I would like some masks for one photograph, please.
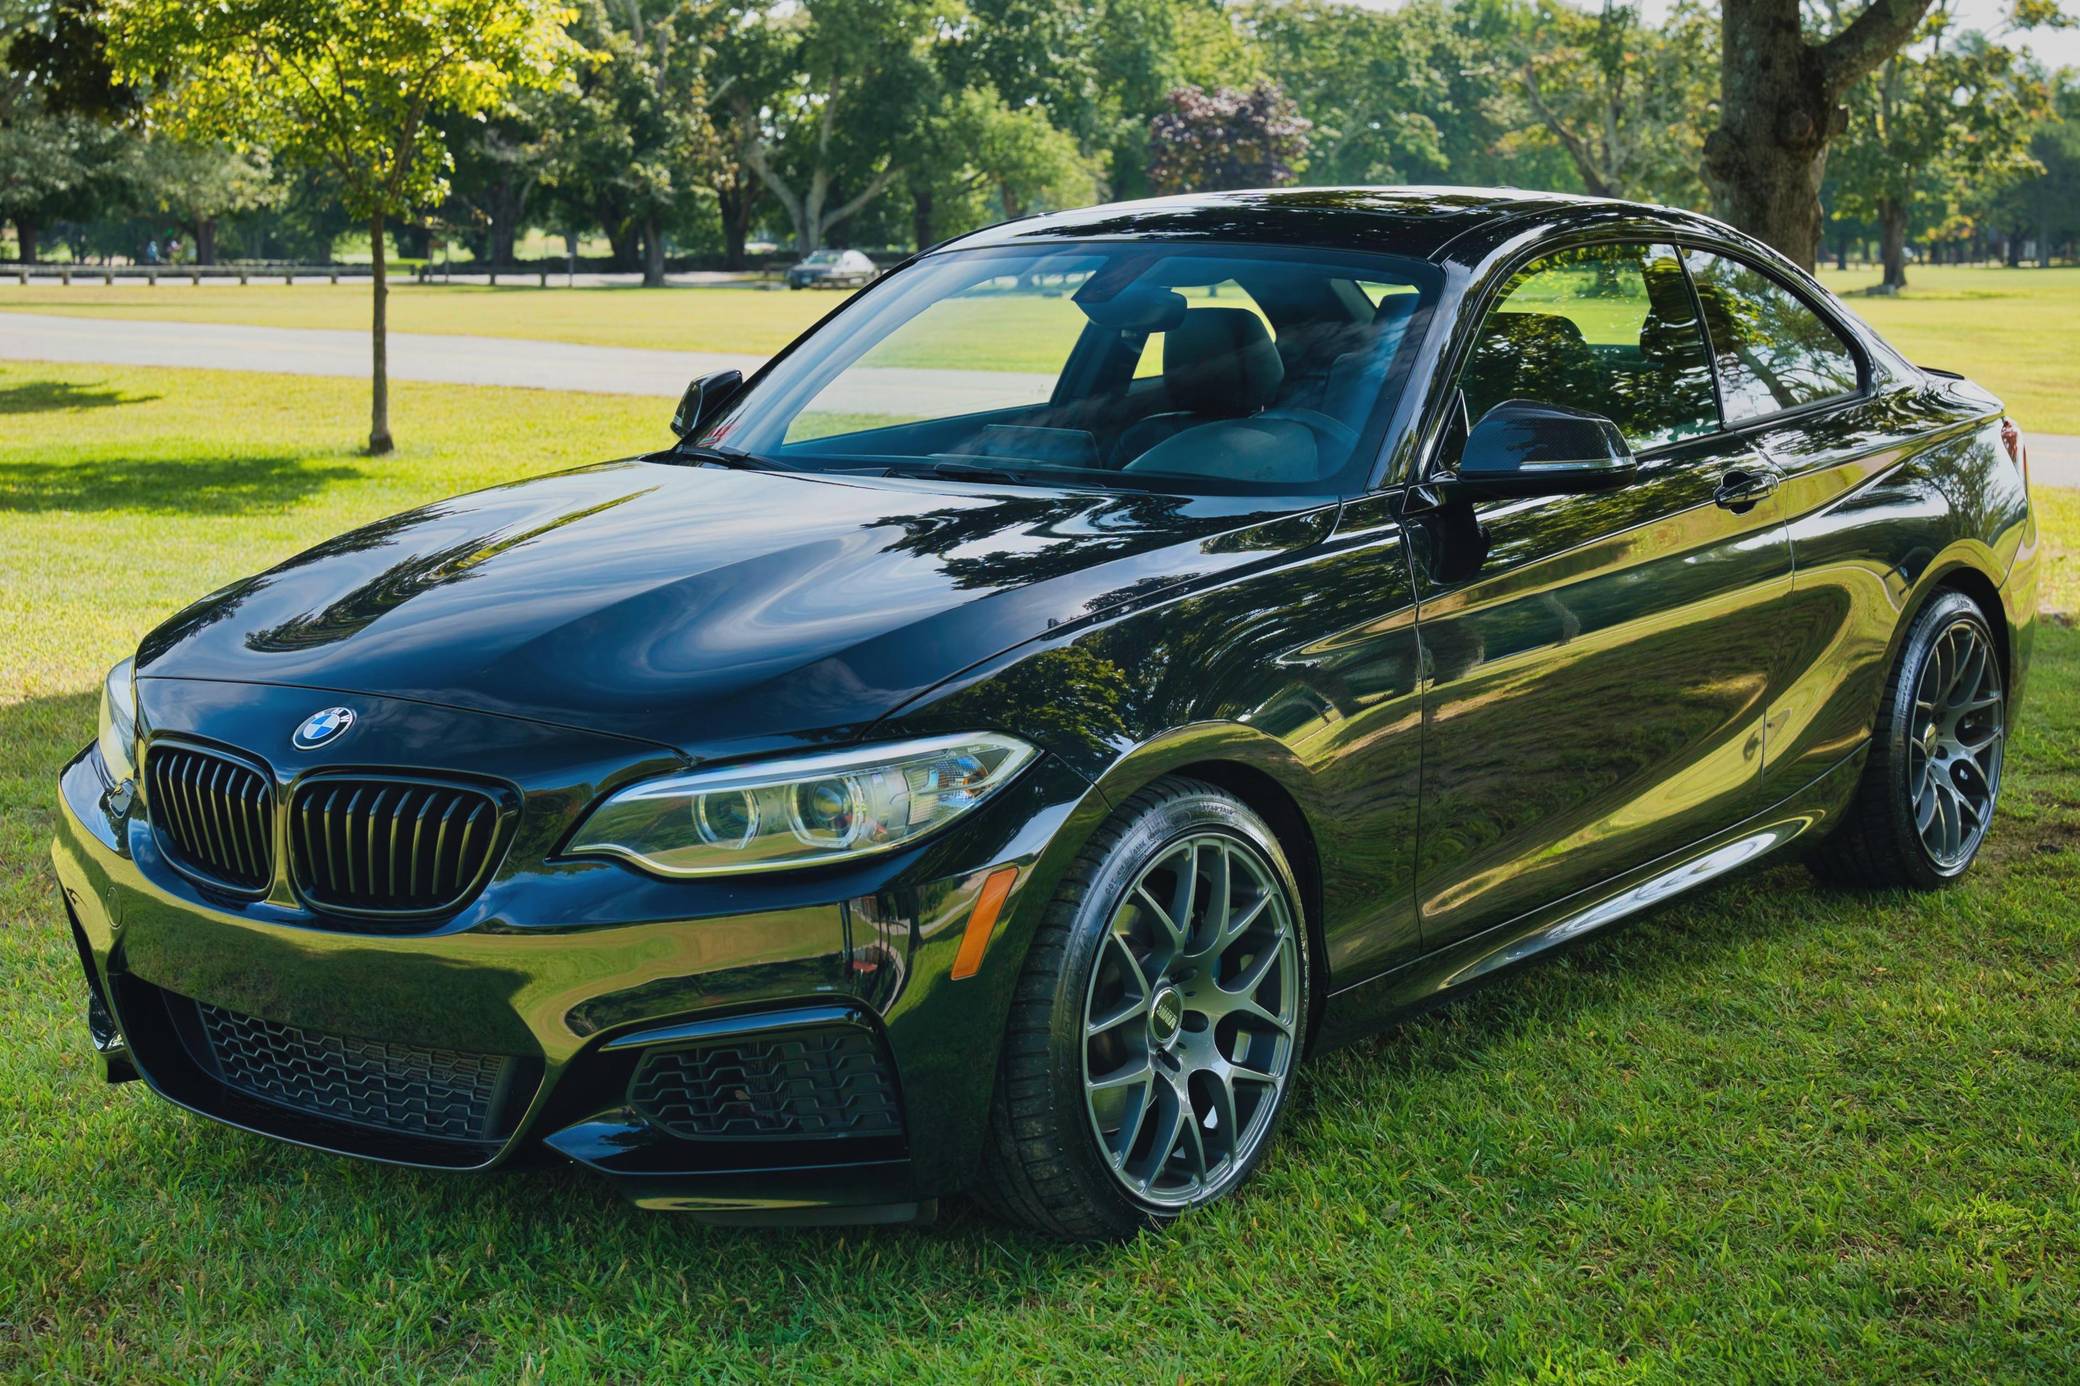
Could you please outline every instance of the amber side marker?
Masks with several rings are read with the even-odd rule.
[[[1007,865],[991,872],[980,888],[950,975],[955,981],[974,975],[978,970],[1003,905],[1020,870],[1016,865]]]

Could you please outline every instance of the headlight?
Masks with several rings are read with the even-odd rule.
[[[995,734],[972,734],[848,749],[844,751],[671,776],[630,786],[605,801],[582,824],[567,851],[616,855],[660,875],[683,877],[755,872],[847,861],[905,846],[970,811],[1008,783],[1038,753],[1023,741]]]
[[[105,677],[99,707],[98,749],[110,781],[118,785],[135,778],[135,688],[133,659],[126,658],[113,667]]]

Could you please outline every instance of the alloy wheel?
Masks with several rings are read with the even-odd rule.
[[[1937,637],[1923,666],[1916,689],[1912,723],[1908,730],[1908,776],[1916,831],[1933,864],[1945,872],[1957,870],[1971,858],[1990,825],[1999,787],[2004,737],[2004,699],[1997,662],[1989,640],[1974,622],[1958,619]]]
[[[1252,846],[1225,832],[1200,832],[1172,841],[1144,866],[1113,910],[1090,981],[1084,1009],[1084,1087],[1090,1124],[1111,1172],[1132,1197],[1159,1208],[1182,1208],[1214,1197],[1241,1175],[1272,1124],[1297,1053],[1301,980],[1295,908],[1272,868]]]

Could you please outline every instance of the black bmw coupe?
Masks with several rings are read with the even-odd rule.
[[[669,449],[443,501],[342,536],[201,600],[151,633],[106,679],[98,738],[63,770],[56,858],[104,1070],[214,1119],[326,1150],[455,1171],[559,1157],[591,1167],[646,1205],[741,1220],[910,1220],[967,1188],[1010,1217],[1068,1238],[1120,1237],[1232,1192],[1264,1156],[1307,1055],[1787,846],[1851,883],[1934,888],[1966,872],[1989,830],[2031,644],[2038,550],[2021,438],[1993,397],[1954,373],[1910,364],[1781,256],[1710,219],[1651,207],[1495,190],[1259,191],[1130,204],[1017,221],[932,248],[858,295],[752,377],[706,376],[686,392]]]

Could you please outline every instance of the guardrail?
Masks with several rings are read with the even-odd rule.
[[[325,280],[335,284],[345,279],[367,279],[372,271],[366,265],[331,265],[268,263],[263,262],[233,265],[109,266],[74,264],[0,266],[0,276],[12,275],[21,285],[37,281],[55,281],[61,284],[139,282],[155,285],[162,280],[198,284],[205,280],[235,280],[242,284],[258,279],[291,283],[301,280]]]

